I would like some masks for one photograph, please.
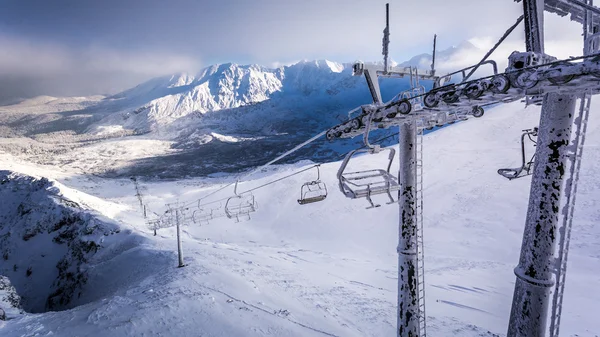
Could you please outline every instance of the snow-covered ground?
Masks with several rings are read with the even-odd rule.
[[[10,154],[0,153],[0,169],[55,179],[65,186],[63,195],[141,238],[128,245],[105,245],[87,262],[87,280],[80,297],[73,300],[68,310],[33,314],[11,313],[10,321],[0,322],[0,335],[4,336],[394,336],[396,310],[398,218],[397,205],[366,210],[366,200],[348,200],[338,191],[335,176],[340,162],[323,164],[320,176],[329,188],[329,196],[323,202],[301,206],[297,203],[302,183],[316,178],[314,169],[254,191],[259,208],[250,221],[235,222],[222,217],[201,225],[187,220],[183,232],[184,268],[177,268],[175,228],[160,229],[156,238],[144,223],[133,185],[129,179],[105,179],[83,174],[71,167],[32,164]],[[486,336],[505,335],[515,277],[512,271],[518,260],[531,177],[508,181],[495,172],[500,167],[514,167],[520,162],[520,130],[538,125],[539,108],[514,103],[489,110],[483,118],[461,122],[425,136],[425,238],[428,332],[432,336]],[[597,175],[600,169],[600,121],[594,113],[600,109],[594,105],[585,149],[572,238],[561,332],[566,336],[598,336],[600,328],[596,309],[600,300],[600,226],[600,180]],[[184,179],[166,182],[139,182],[149,211],[163,214],[166,203],[194,201],[233,179],[226,174],[209,178]],[[257,187],[311,165],[302,163],[278,166],[238,185],[239,191]],[[354,169],[385,166],[385,156],[361,156],[350,164]],[[145,153],[147,144],[132,142],[125,146],[135,153]],[[230,187],[209,198],[215,200],[233,195]],[[118,152],[107,142],[97,145]],[[195,203],[185,215],[191,217]]]

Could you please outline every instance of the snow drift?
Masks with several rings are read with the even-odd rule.
[[[0,255],[0,274],[9,277],[20,297],[23,308],[30,312],[41,312],[47,310],[60,310],[70,307],[75,299],[88,299],[90,296],[82,296],[89,277],[89,270],[96,262],[100,252],[113,249],[115,240],[120,245],[132,239],[130,231],[122,231],[121,227],[109,219],[93,211],[82,201],[77,202],[67,197],[69,189],[45,178],[37,178],[8,171],[0,171]],[[103,204],[110,207],[110,203]]]

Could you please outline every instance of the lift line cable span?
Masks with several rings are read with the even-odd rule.
[[[274,180],[259,186],[243,191],[238,193],[240,196],[247,193],[254,191],[272,184],[283,180],[304,172],[315,168],[320,166],[320,164],[317,164],[292,173],[283,177]],[[216,200],[202,204],[197,204],[200,209],[202,206],[206,206],[212,204],[224,201],[230,198],[230,197],[220,199]],[[199,202],[203,199],[199,199],[195,202]]]
[[[322,132],[302,143],[265,164],[247,173],[241,175],[234,181],[230,183],[224,185],[212,192],[205,196],[194,201],[191,201],[181,206],[182,208],[186,208],[200,201],[218,193],[227,188],[235,184],[244,178],[246,178],[258,172],[295,152],[325,135],[329,129]],[[507,31],[498,44],[500,44],[514,29],[523,19],[522,15],[512,27]],[[386,139],[390,138],[396,134],[393,134],[376,141],[382,141]],[[360,107],[350,110],[349,114],[360,109]],[[489,55],[495,50],[496,46],[488,53]],[[389,102],[384,105],[393,105],[393,102]],[[490,57],[487,54],[486,57]],[[212,202],[206,204],[212,204]]]
[[[239,193],[240,195],[254,191],[272,184],[291,177],[301,173],[320,166],[320,164],[317,164],[301,170],[288,175],[277,179],[259,186]]]
[[[203,197],[193,201],[188,202],[180,207],[184,209],[205,199],[225,189],[238,183],[241,179],[246,178],[262,170],[297,151],[307,145],[313,142],[322,137],[326,134],[327,130],[325,130],[316,135],[291,149],[263,165],[247,173],[242,174],[236,178],[236,180],[230,183],[226,184],[214,191]],[[202,205],[210,204],[227,199],[227,198],[207,203]],[[247,191],[241,193],[247,193]],[[313,168],[314,166],[309,167]]]

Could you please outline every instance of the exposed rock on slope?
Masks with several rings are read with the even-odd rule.
[[[60,310],[68,307],[72,300],[81,296],[83,288],[87,281],[87,269],[89,259],[106,245],[107,238],[114,235],[121,235],[119,226],[106,219],[99,218],[84,206],[64,196],[58,183],[19,174],[9,171],[0,171],[0,251],[0,275],[7,276],[22,297],[23,308],[29,311]]]
[[[0,275],[0,320],[5,320],[9,319],[18,314],[22,312],[21,307],[21,299],[16,290],[12,285],[10,281],[7,277]]]

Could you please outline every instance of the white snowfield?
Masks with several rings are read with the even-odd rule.
[[[394,336],[396,323],[398,216],[398,205],[388,205],[366,211],[367,201],[346,199],[338,189],[335,176],[340,162],[321,165],[321,178],[328,185],[329,195],[323,202],[301,206],[297,203],[301,184],[317,177],[314,169],[259,189],[254,194],[259,206],[251,220],[238,223],[223,217],[202,225],[187,221],[183,231],[184,268],[177,268],[175,228],[160,229],[156,238],[144,223],[132,183],[128,180],[109,180],[22,162],[18,158],[0,154],[0,169],[53,178],[68,187],[67,197],[119,223],[121,227],[146,239],[112,252],[110,246],[101,248],[88,265],[88,281],[81,296],[67,311],[14,315],[0,325],[0,336],[353,336]],[[428,336],[505,336],[515,278],[513,270],[518,260],[525,219],[531,176],[510,182],[496,173],[497,168],[519,166],[521,129],[537,126],[540,107],[525,108],[519,102],[488,110],[484,117],[459,123],[424,136],[426,296]],[[600,143],[600,107],[594,103],[583,160],[571,245],[561,331],[563,336],[599,336],[600,330],[598,315],[600,279]],[[192,201],[233,180],[229,175],[222,177],[139,184],[150,211],[164,213],[166,203]],[[312,165],[302,163],[277,167],[239,185],[240,192],[258,186]],[[348,168],[384,168],[386,154],[358,157]],[[214,200],[233,195],[230,187],[210,198]],[[391,170],[398,171],[397,160]]]

